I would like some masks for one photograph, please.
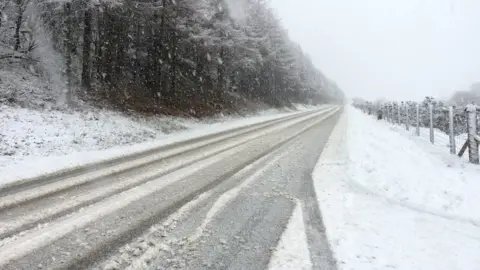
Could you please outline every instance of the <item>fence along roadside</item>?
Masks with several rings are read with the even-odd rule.
[[[441,147],[448,146],[451,154],[455,154],[462,157],[468,148],[468,156],[470,163],[479,164],[479,152],[480,136],[478,127],[480,120],[480,106],[471,104],[465,107],[447,106],[434,102],[424,103],[406,102],[389,102],[379,105],[375,105],[369,101],[364,103],[355,103],[354,107],[360,109],[365,113],[371,114],[376,113],[378,118],[395,125],[404,126],[408,132],[411,126],[415,126],[415,135],[427,139],[434,145]],[[461,149],[457,153],[457,146],[462,145]]]

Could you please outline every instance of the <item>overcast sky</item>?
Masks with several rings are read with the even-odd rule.
[[[316,66],[330,78],[336,81],[349,96],[360,96],[371,99],[384,97],[390,99],[421,99],[426,95],[432,95],[439,98],[449,97],[453,90],[468,88],[470,84],[480,80],[480,0],[270,0],[273,6],[293,40],[300,44],[304,50],[311,56]]]

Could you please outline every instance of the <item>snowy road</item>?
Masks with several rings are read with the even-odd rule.
[[[83,269],[87,268],[102,269],[267,269],[274,250],[294,210],[301,209],[308,248],[309,265],[314,269],[335,269],[335,264],[325,236],[325,231],[313,187],[311,174],[326,141],[338,118],[338,107],[324,107],[320,109],[174,144],[109,162],[90,168],[84,168],[51,176],[31,182],[21,182],[0,188],[0,269]]]

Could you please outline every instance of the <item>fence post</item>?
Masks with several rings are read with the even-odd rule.
[[[394,103],[392,103],[394,102],[390,103],[389,108],[389,112],[392,125],[393,123],[394,125],[395,121],[393,114]]]
[[[479,150],[478,146],[479,142],[477,141],[475,137],[477,136],[477,113],[476,106],[472,104],[467,106],[466,110],[468,119],[467,124],[468,130],[469,158],[470,162],[475,164],[479,164]]]
[[[392,104],[390,102],[387,107],[389,117],[390,123],[393,123],[393,119],[391,113],[391,108]]]
[[[400,103],[397,103],[397,108],[398,120],[398,124],[401,125],[401,108]]]
[[[394,103],[392,102],[390,105],[390,113],[391,123],[394,124],[395,122],[395,118],[393,114],[394,107]]]
[[[390,122],[388,111],[388,102],[385,106],[385,114],[387,122]]]
[[[385,117],[388,123],[389,122],[390,122],[388,110],[388,102],[385,106]]]
[[[416,135],[419,136],[420,136],[420,104],[417,103],[416,106]]]
[[[394,102],[392,102],[391,111],[392,119],[392,123],[395,124],[396,124],[397,120],[395,112],[395,107],[396,103]]]
[[[449,133],[450,141],[450,153],[455,155],[456,153],[456,144],[455,139],[454,120],[454,113],[453,106],[450,106],[449,109],[449,127],[450,135]]]
[[[405,105],[405,113],[406,111],[405,118],[405,122],[406,130],[409,131],[409,109],[408,102],[406,102]]]
[[[429,111],[430,127],[430,141],[433,145],[434,143],[434,131],[433,114],[433,104],[430,103],[429,106]]]

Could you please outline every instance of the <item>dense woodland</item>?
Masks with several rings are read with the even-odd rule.
[[[153,113],[177,114],[182,113],[194,116],[209,115],[223,111],[235,110],[253,103],[274,106],[288,106],[291,102],[310,103],[342,102],[343,95],[336,85],[322,74],[298,45],[291,41],[281,23],[264,0],[160,0],[154,1],[134,0],[74,0],[70,1],[34,0],[0,0],[0,69],[16,61],[38,69],[53,81],[61,75],[65,90],[60,92],[66,104],[75,103],[75,99],[87,100],[97,104],[108,104],[117,108]]]

